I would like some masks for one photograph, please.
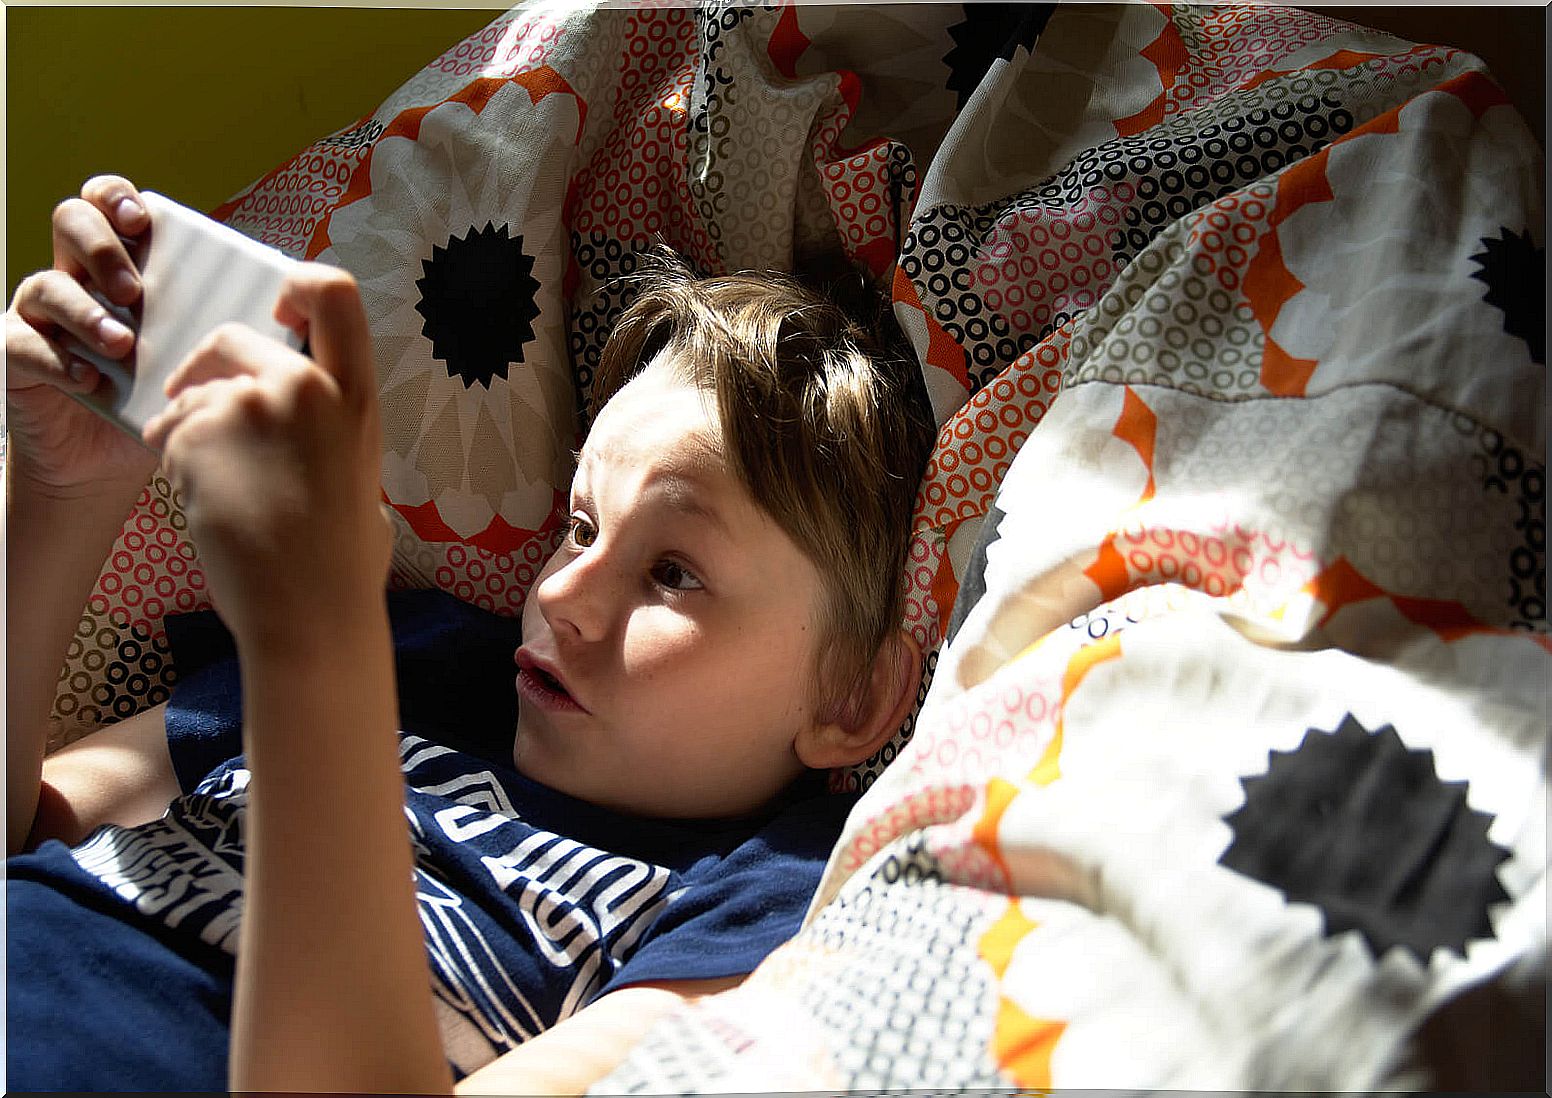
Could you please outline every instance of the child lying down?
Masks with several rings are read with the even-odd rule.
[[[505,623],[428,593],[390,613],[384,593],[391,537],[379,507],[379,432],[371,342],[352,279],[311,263],[284,286],[276,318],[308,339],[310,358],[244,328],[226,328],[190,356],[169,382],[170,406],[144,430],[178,491],[235,658],[223,661],[170,625],[181,681],[171,701],[42,760],[45,729],[61,658],[104,558],[155,462],[154,454],[65,395],[98,381],[60,349],[67,332],[121,358],[134,341],[86,291],[128,304],[140,293],[122,243],[148,224],[131,183],[105,175],[54,211],[55,269],[23,280],[6,315],[9,451],[8,1028],[12,1088],[419,1091],[577,1092],[609,1070],[658,1015],[679,1001],[732,987],[797,926],[850,801],[826,793],[820,771],[866,759],[901,722],[919,683],[920,654],[900,628],[900,577],[914,495],[933,432],[913,378],[888,364],[834,306],[782,278],[744,275],[697,280],[668,263],[646,283],[607,344],[597,386],[602,406],[578,458],[565,540],[537,577],[522,614],[512,735],[512,658]],[[463,646],[433,673],[461,685],[448,709],[507,714],[498,749],[480,755],[401,728],[392,637],[426,625]],[[506,668],[491,687],[467,682],[494,643]],[[462,690],[495,697],[483,711]]]

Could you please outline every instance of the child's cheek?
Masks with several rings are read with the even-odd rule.
[[[713,670],[706,664],[715,662],[716,656],[711,650],[698,651],[693,637],[670,624],[655,619],[651,611],[636,611],[627,624],[623,648],[623,668],[626,679],[644,689],[654,690],[687,684],[689,680],[711,676],[701,674]]]

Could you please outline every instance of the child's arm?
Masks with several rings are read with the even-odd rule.
[[[435,1024],[427,959],[416,904],[397,744],[392,656],[384,589],[390,553],[390,533],[379,509],[380,445],[371,346],[354,281],[345,273],[310,264],[283,288],[277,318],[309,338],[312,359],[244,328],[223,328],[169,379],[170,406],[145,428],[180,491],[214,601],[237,643],[244,695],[244,743],[252,776],[246,825],[246,889],[237,970],[229,1079],[233,1090],[447,1091],[452,1083]]]
[[[100,287],[115,304],[131,304],[141,293],[130,261],[116,234],[133,236],[150,223],[127,180],[103,175],[87,182],[80,197],[61,203],[53,213],[54,268],[23,279],[5,315],[7,428],[5,541],[7,597],[7,851],[21,850],[34,826],[49,715],[63,657],[100,569],[135,499],[154,469],[155,455],[65,394],[90,390],[99,378],[90,365],[73,374],[60,338],[68,333],[111,357],[123,357],[134,344],[130,331],[103,322],[108,315],[86,288]],[[134,783],[140,770],[128,767],[119,784]]]

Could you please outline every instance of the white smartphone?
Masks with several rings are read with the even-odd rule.
[[[150,227],[136,239],[124,241],[142,281],[143,293],[134,306],[123,308],[94,293],[100,303],[137,333],[133,349],[123,360],[111,360],[74,339],[65,341],[69,352],[97,367],[102,379],[91,393],[74,396],[139,439],[144,425],[168,403],[163,391],[165,380],[207,334],[224,322],[238,321],[300,350],[302,339],[272,318],[282,280],[300,262],[200,213],[152,191],[139,192],[150,215]]]

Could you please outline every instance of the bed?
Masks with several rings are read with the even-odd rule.
[[[941,432],[920,493],[907,573],[907,625],[928,656],[915,711],[879,755],[831,780],[863,790],[801,932],[733,994],[705,1000],[663,1021],[599,1091],[1021,1089],[1351,1090],[1529,1084],[1544,1076],[1549,642],[1545,599],[1545,251],[1541,148],[1481,60],[1296,9],[1260,6],[933,4],[806,5],[524,3],[439,55],[365,118],[315,143],[226,202],[215,215],[289,253],[353,271],[374,326],[384,424],[384,495],[396,527],[394,587],[435,587],[502,615],[514,614],[561,531],[570,455],[590,419],[592,372],[640,251],[662,238],[702,270],[802,269],[844,258],[887,294],[920,364]],[[175,492],[158,476],[144,490],[83,615],[55,701],[53,747],[164,699],[175,678],[163,618],[209,605]]]

